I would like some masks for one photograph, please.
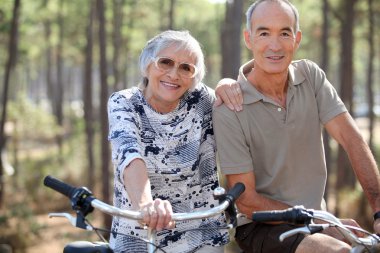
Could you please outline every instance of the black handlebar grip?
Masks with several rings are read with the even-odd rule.
[[[57,179],[49,175],[44,178],[44,185],[51,188],[52,189],[59,192],[64,195],[71,199],[74,193],[77,188],[72,186]]]
[[[245,185],[242,183],[238,182],[228,191],[227,195],[229,199],[233,202],[245,191]]]
[[[271,222],[280,221],[285,222],[289,220],[289,216],[291,216],[291,213],[289,213],[289,210],[276,210],[272,211],[262,211],[254,212],[252,215],[252,219],[253,221],[262,222]]]
[[[313,214],[311,210],[307,210],[302,206],[297,206],[283,210],[263,211],[254,212],[252,215],[252,221],[263,222],[281,221],[293,224],[304,224],[310,222],[313,218]]]

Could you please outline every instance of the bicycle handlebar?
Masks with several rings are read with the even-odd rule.
[[[62,194],[71,199],[77,189],[77,188],[72,186],[57,179],[49,175],[44,178],[44,185]]]
[[[294,224],[305,224],[310,222],[313,218],[313,211],[304,209],[302,206],[294,206],[296,207],[286,209],[284,210],[262,211],[254,212],[252,215],[252,219],[253,221],[262,222],[276,222],[280,221],[289,223]]]
[[[297,225],[304,224],[304,227],[300,227],[287,231],[280,235],[280,241],[282,241],[288,237],[298,233],[311,234],[321,231],[329,227],[334,227],[338,229],[351,244],[354,250],[358,250],[360,245],[361,246],[372,248],[376,246],[379,247],[380,239],[377,235],[372,234],[359,228],[347,227],[336,217],[332,214],[326,211],[310,209],[306,209],[302,206],[295,206],[284,210],[262,211],[252,213],[252,220],[258,222],[283,222]],[[369,236],[364,238],[360,238],[353,233],[349,228],[358,230],[362,232],[366,232]],[[313,223],[313,220],[318,220],[326,222],[325,224],[317,224]],[[353,252],[363,252],[361,251],[350,251]]]
[[[235,202],[239,197],[245,190],[245,185],[242,183],[238,182],[230,189],[226,195],[226,197],[230,203]]]
[[[49,175],[44,178],[44,185],[64,195],[70,199],[74,210],[80,210],[86,215],[95,208],[108,214],[127,218],[137,220],[143,219],[143,214],[139,211],[126,210],[115,207],[95,198],[87,188],[83,187],[74,187],[64,182]],[[171,218],[176,221],[207,218],[215,215],[224,211],[233,205],[237,198],[244,192],[245,188],[244,184],[240,183],[236,183],[226,194],[219,194],[215,197],[220,200],[220,204],[208,210],[199,211],[188,213],[174,213]],[[236,218],[233,222],[236,223]]]

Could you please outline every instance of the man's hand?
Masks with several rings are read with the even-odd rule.
[[[362,229],[360,225],[358,224],[356,220],[350,219],[341,219],[341,222],[345,225],[353,227],[358,227],[356,228]],[[360,237],[364,237],[367,235],[359,230],[351,229],[356,236]]]
[[[376,219],[374,222],[373,228],[374,228],[375,233],[380,234],[380,219]]]
[[[229,109],[237,111],[242,111],[243,96],[242,92],[240,88],[240,85],[236,80],[228,78],[224,78],[218,82],[216,89],[215,88],[216,98],[217,98],[214,104],[214,106],[218,106],[224,103]]]
[[[347,238],[345,238],[341,232],[336,228],[332,227],[329,228],[323,231],[323,233],[333,237],[344,242],[349,243],[350,243]],[[341,222],[345,225],[353,227],[357,227],[357,228],[361,229],[360,225],[354,220],[352,219],[340,219]],[[357,230],[351,229],[351,230],[356,236],[360,237],[364,237],[365,235],[365,234]],[[316,222],[319,223],[324,223],[322,222]]]

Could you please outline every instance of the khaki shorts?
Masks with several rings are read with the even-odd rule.
[[[304,239],[305,235],[301,234],[298,234],[287,238],[282,242],[279,241],[279,237],[282,233],[297,227],[287,224],[273,225],[261,223],[252,222],[242,226],[237,227],[236,230],[235,239],[241,249],[246,253],[294,253],[300,242]]]

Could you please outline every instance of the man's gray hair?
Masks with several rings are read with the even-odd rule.
[[[295,33],[299,31],[300,27],[299,26],[299,14],[297,9],[290,1],[286,0],[257,0],[249,7],[246,13],[246,27],[249,32],[251,32],[251,21],[253,13],[256,8],[260,3],[267,2],[271,2],[284,3],[290,6],[294,14],[295,20],[295,28],[294,26],[295,32],[294,30]]]
[[[138,85],[143,89],[148,84],[147,71],[149,66],[154,60],[161,51],[169,47],[174,46],[178,50],[185,50],[189,52],[191,56],[194,56],[195,60],[195,66],[197,67],[198,71],[193,81],[193,88],[204,78],[205,72],[204,56],[200,45],[198,41],[187,31],[180,31],[168,30],[161,33],[150,39],[142,50],[139,60],[139,66],[142,77],[142,83]]]

